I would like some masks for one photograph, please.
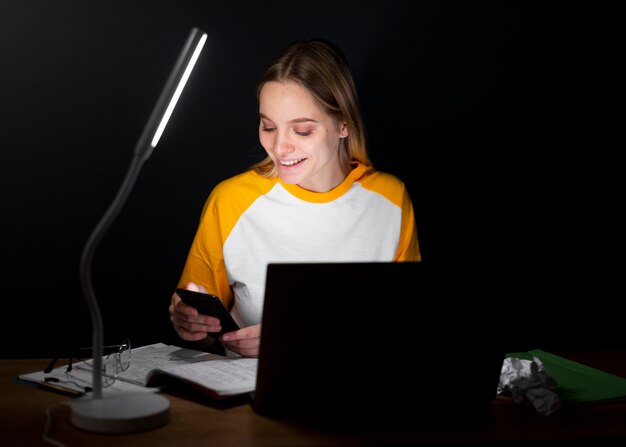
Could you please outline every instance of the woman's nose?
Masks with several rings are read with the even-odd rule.
[[[283,155],[291,153],[294,149],[293,145],[290,140],[286,134],[282,134],[278,133],[276,137],[274,149],[277,155]]]

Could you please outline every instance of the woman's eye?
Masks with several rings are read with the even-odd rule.
[[[271,132],[275,130],[275,128],[267,127],[262,127],[262,131],[267,132]]]
[[[301,136],[307,136],[311,134],[313,132],[309,131],[295,131],[295,133]]]

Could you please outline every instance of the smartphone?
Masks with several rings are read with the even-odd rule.
[[[221,332],[210,333],[216,337],[223,333],[238,330],[239,326],[234,320],[229,312],[218,297],[211,294],[193,291],[177,287],[176,292],[184,303],[197,309],[200,314],[216,317],[220,320],[222,328]]]

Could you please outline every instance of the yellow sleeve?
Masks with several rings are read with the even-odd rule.
[[[203,286],[211,293],[221,298],[227,308],[231,307],[233,299],[233,293],[229,283],[224,262],[222,247],[226,236],[223,232],[225,228],[221,225],[217,206],[218,196],[216,187],[212,192],[206,202],[202,211],[199,224],[186,260],[184,268],[177,286],[185,288],[190,281]]]
[[[411,261],[421,261],[421,254],[419,246],[415,221],[413,205],[406,189],[404,189],[402,203],[402,217],[400,238],[395,256],[394,261],[398,262]]]

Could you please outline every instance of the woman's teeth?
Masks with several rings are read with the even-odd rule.
[[[302,161],[304,159],[295,159],[297,160],[281,161],[280,164],[286,166],[292,166]]]

